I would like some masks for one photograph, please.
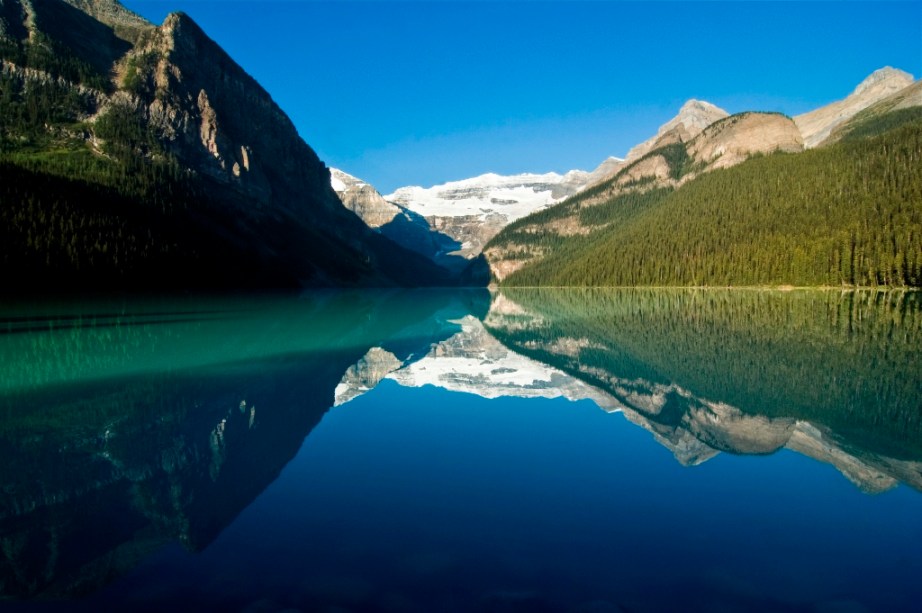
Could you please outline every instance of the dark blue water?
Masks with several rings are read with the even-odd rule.
[[[6,455],[0,531],[3,607],[15,610],[478,611],[915,611],[922,600],[922,457],[919,438],[919,315],[915,303],[818,297],[721,298],[706,304],[674,296],[566,297],[515,296],[514,306],[479,294],[284,298],[202,305],[194,323],[164,323],[66,329],[67,343],[94,351],[83,365],[76,350],[26,354],[48,373],[46,385],[20,383],[5,390]],[[791,359],[768,362],[766,351],[800,336],[809,340],[797,352],[817,370],[791,376]],[[753,384],[726,365],[727,378],[699,375],[721,365],[714,345],[736,362],[762,361]],[[753,386],[785,376],[790,385],[750,401]],[[843,333],[838,313],[860,313],[862,330]],[[863,402],[869,416],[889,411],[891,425],[876,427],[852,405]],[[801,381],[816,381],[830,400],[825,406]],[[6,349],[24,351],[24,339],[8,333]],[[854,364],[875,362],[866,385]],[[826,377],[843,382],[844,391],[831,392]],[[844,358],[817,363],[827,349]],[[48,337],[33,346],[61,347]],[[674,348],[660,360],[659,342]],[[884,405],[867,397],[886,394]]]

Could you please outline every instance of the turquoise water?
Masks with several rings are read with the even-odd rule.
[[[331,292],[286,296],[114,300],[5,305],[0,328],[0,610],[474,611],[916,611],[922,595],[922,313],[917,294],[800,292],[558,291]]]

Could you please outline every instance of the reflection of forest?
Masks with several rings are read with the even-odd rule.
[[[486,293],[393,292],[380,294],[333,292],[290,299],[246,300],[207,305],[187,303],[182,317],[138,315],[139,307],[130,316],[49,318],[53,325],[0,335],[0,351],[19,351],[20,359],[54,382],[41,387],[23,375],[21,364],[5,363],[23,385],[0,397],[0,597],[61,596],[89,592],[133,567],[144,556],[172,539],[194,550],[204,548],[275,479],[334,401],[334,390],[344,371],[372,346],[383,345],[399,356],[421,351],[455,331],[448,319],[486,310]]]
[[[865,490],[880,491],[902,480],[922,490],[922,316],[918,292],[865,292],[669,290],[550,290],[508,289],[495,299],[485,323],[490,331],[511,349],[560,369],[613,395],[625,407],[627,416],[648,428],[686,463],[701,462],[719,451],[742,453],[770,453],[785,446],[831,462]]]

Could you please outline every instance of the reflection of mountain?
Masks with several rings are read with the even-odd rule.
[[[52,384],[41,386],[16,374],[16,365],[6,361],[0,368],[6,381],[19,381],[19,387],[5,386],[0,399],[0,597],[68,595],[90,591],[132,568],[145,554],[175,538],[194,551],[205,547],[277,476],[333,402],[333,391],[344,370],[371,346],[386,345],[402,359],[452,333],[438,317],[459,317],[485,303],[486,294],[419,292],[378,295],[340,292],[288,300],[242,301],[151,308],[161,321],[130,315],[145,309],[107,309],[106,315],[48,318],[45,332],[16,332],[24,320],[7,314],[8,334],[0,335],[0,355],[11,353],[11,346]]]
[[[867,294],[740,292],[519,290],[497,297],[486,320],[487,329],[513,350],[562,370],[611,396],[610,406],[621,408],[628,419],[649,430],[685,464],[699,464],[721,451],[744,454],[768,454],[785,447],[832,464],[865,491],[880,492],[902,481],[922,491],[922,425],[919,421],[922,378],[919,331],[922,318],[916,294]]]
[[[429,347],[427,353],[403,361],[381,347],[374,347],[361,359],[347,370],[336,390],[336,405],[342,404],[373,388],[384,379],[393,380],[405,387],[418,387],[431,385],[453,391],[474,394],[489,399],[503,396],[548,398],[562,396],[572,400],[588,398],[605,408],[614,408],[608,395],[561,371],[516,353],[501,344],[485,330],[480,319],[470,314],[454,322],[461,330],[450,337]]]

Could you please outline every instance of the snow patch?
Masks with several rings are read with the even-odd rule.
[[[554,172],[542,174],[526,173],[507,176],[489,173],[480,176],[426,188],[419,186],[403,187],[384,197],[389,201],[399,204],[423,216],[458,217],[465,216],[484,217],[489,214],[500,214],[510,222],[563,200],[568,194],[564,193],[555,197],[555,187],[560,192],[563,184],[577,183],[589,174],[582,171],[571,171],[563,175]]]

